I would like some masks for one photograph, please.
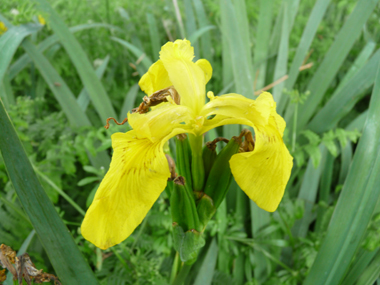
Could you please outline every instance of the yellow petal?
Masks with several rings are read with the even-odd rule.
[[[194,51],[190,44],[190,42],[186,40],[178,40],[174,42],[169,42],[162,47],[160,54],[160,58],[168,73],[170,79],[181,98],[181,105],[187,106],[194,110],[195,113],[198,113],[205,102],[205,92],[206,78],[210,75],[205,75],[204,70],[192,61],[194,57]],[[206,64],[201,62],[200,65],[206,68]],[[209,74],[209,69],[207,69],[208,73]]]
[[[153,64],[149,69],[147,73],[143,75],[139,82],[139,85],[142,91],[143,91],[148,95],[150,95],[157,91],[168,87],[173,85],[170,80],[167,72],[161,60],[159,60]]]
[[[228,124],[244,124],[253,127],[255,132],[255,147],[252,152],[240,153],[233,156],[230,161],[230,165],[232,173],[237,183],[244,192],[264,210],[272,212],[276,210],[283,196],[285,188],[290,176],[291,170],[293,165],[292,158],[283,142],[282,137],[285,126],[285,121],[276,112],[276,105],[271,94],[266,92],[259,96],[258,100],[250,100],[240,95],[232,94],[225,95],[213,98],[202,110],[202,115],[207,116],[215,114],[215,117],[205,122],[203,132],[208,130],[213,127]]]
[[[278,131],[271,127],[267,127],[261,130],[254,128],[256,138],[254,150],[252,152],[240,153],[233,156],[230,161],[230,165],[232,173],[237,183],[244,192],[261,208],[267,211],[272,212],[276,210],[284,194],[285,188],[290,176],[291,170],[293,165],[292,158],[287,149],[280,136],[278,136]]]
[[[137,139],[135,130],[124,133],[116,133],[112,137],[114,152],[110,168],[98,189],[93,202],[87,212],[81,227],[82,235],[88,240],[100,248],[105,249],[121,242],[127,238],[142,221],[153,204],[157,199],[166,186],[167,180],[170,175],[168,164],[160,143],[153,143],[147,139]]]
[[[205,77],[205,84],[207,84],[210,79],[211,79],[213,70],[212,71],[212,67],[209,61],[205,59],[200,59],[194,63],[203,70]]]
[[[192,110],[185,106],[175,104],[175,103],[165,102],[167,103],[162,103],[152,109],[150,112],[143,114],[136,113],[128,114],[128,121],[132,128],[138,131],[137,134],[138,138],[147,138],[153,142],[169,139],[175,135],[181,133],[192,132],[191,127],[191,123],[193,120],[193,114]]]
[[[119,243],[128,237],[141,222],[166,186],[167,180],[170,175],[168,164],[163,151],[163,146],[168,139],[175,135],[189,131],[186,122],[191,120],[189,108],[168,102],[159,105],[147,114],[129,114],[129,121],[134,130],[124,133],[113,134],[112,139],[114,152],[109,170],[98,188],[93,202],[87,212],[81,228],[83,236],[100,248],[105,249]]]
[[[211,129],[223,125],[233,124],[248,125],[266,125],[268,122],[271,110],[271,106],[273,101],[271,94],[269,98],[265,96],[261,98],[262,95],[256,100],[249,99],[239,94],[230,94],[214,97],[210,93],[211,101],[204,106],[201,112],[201,116],[207,118],[215,114],[216,116],[205,121],[202,132],[206,132]]]

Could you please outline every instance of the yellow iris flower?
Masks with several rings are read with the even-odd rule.
[[[190,138],[202,138],[202,135],[211,129],[222,125],[237,124],[252,126],[255,132],[255,143],[254,150],[233,155],[230,161],[230,168],[238,186],[262,209],[272,212],[276,210],[283,196],[286,185],[290,176],[293,160],[282,139],[285,122],[276,112],[276,105],[270,93],[262,93],[255,101],[238,94],[228,94],[216,97],[209,91],[208,96],[210,101],[205,105],[205,87],[212,75],[212,68],[209,62],[203,58],[193,63],[194,52],[188,40],[178,40],[166,44],[162,47],[159,60],[153,64],[139,82],[141,89],[149,95],[159,90],[173,86],[180,96],[180,104],[170,98],[143,114],[135,113],[128,113],[128,120],[133,130],[123,133],[116,133],[112,135],[113,156],[110,168],[100,185],[92,204],[88,210],[81,227],[82,235],[88,240],[100,248],[105,249],[121,242],[127,238],[143,220],[149,210],[165,188],[170,174],[168,163],[163,150],[164,143],[174,136],[183,133],[191,134]]]

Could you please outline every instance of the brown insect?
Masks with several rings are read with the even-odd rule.
[[[180,97],[178,93],[174,87],[172,86],[165,88],[157,91],[152,94],[148,97],[149,96],[144,96],[143,101],[139,106],[139,107],[132,109],[131,113],[136,113],[136,112],[141,114],[146,113],[149,111],[150,107],[156,106],[161,103],[166,102],[168,102],[166,97],[170,96],[176,104],[180,105]],[[115,118],[111,117],[107,119],[106,124],[104,127],[107,129],[109,128],[109,121],[112,120],[118,125],[122,125],[126,123],[128,120],[126,117],[120,124]]]

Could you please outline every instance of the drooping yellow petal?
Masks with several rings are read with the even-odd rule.
[[[205,62],[202,62],[198,65],[192,61],[194,57],[194,51],[190,44],[190,42],[186,40],[178,40],[174,42],[169,42],[162,47],[160,54],[160,58],[168,73],[170,79],[181,98],[181,105],[187,106],[194,110],[196,114],[200,111],[205,102],[205,92],[206,78],[208,78],[210,69],[207,67]],[[206,76],[203,67],[207,72]]]
[[[191,119],[188,107],[180,106],[172,102],[167,102],[159,105],[147,114],[129,114],[130,123],[134,130],[124,133],[117,133],[112,136],[112,140],[114,152],[109,170],[100,185],[82,224],[82,235],[97,246],[104,249],[119,243],[128,237],[142,221],[165,187],[170,174],[167,160],[163,151],[163,146],[169,138],[180,133],[188,132],[187,125],[182,124]]]
[[[143,91],[148,95],[150,95],[157,91],[168,87],[172,85],[173,85],[170,80],[167,72],[161,60],[159,60],[153,64],[149,69],[148,72],[143,75],[139,82],[139,85],[142,91]]]
[[[292,158],[283,142],[282,137],[285,126],[285,122],[276,112],[276,105],[271,94],[266,92],[259,96],[258,100],[250,100],[240,95],[230,94],[214,98],[203,108],[202,112],[205,116],[216,115],[214,118],[210,119],[205,122],[203,132],[208,131],[210,128],[227,124],[244,124],[253,127],[255,132],[255,147],[252,152],[248,152],[236,154],[231,158],[230,163],[232,173],[237,183],[244,192],[264,210],[272,212],[276,210],[283,196],[286,185],[289,179],[293,163]]]
[[[254,128],[256,138],[254,150],[252,152],[240,153],[233,156],[230,161],[230,165],[233,176],[240,187],[259,207],[267,211],[272,212],[276,210],[284,194],[285,188],[290,176],[293,164],[291,155],[282,140],[277,130],[273,127],[274,121],[272,118],[269,126],[262,128]]]
[[[165,156],[159,143],[153,143],[147,139],[137,139],[136,131],[133,130],[126,133],[116,133],[112,137],[114,152],[110,168],[108,172],[102,181],[98,189],[92,204],[88,210],[81,227],[82,235],[88,240],[100,248],[105,249],[121,242],[127,238],[142,221],[165,187],[170,174],[168,164]]]

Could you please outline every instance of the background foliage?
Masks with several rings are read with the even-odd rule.
[[[205,231],[206,243],[185,284],[379,284],[379,217],[377,173],[379,161],[379,96],[377,73],[380,57],[378,50],[380,9],[376,0],[343,1],[337,0],[300,1],[294,0],[255,0],[113,1],[5,0],[0,7],[0,20],[6,24],[8,31],[0,37],[0,97],[31,163],[30,175],[36,175],[57,213],[69,230],[77,247],[101,284],[168,284],[173,278],[172,271],[177,262],[172,245],[170,212],[167,194],[163,193],[142,224],[126,241],[106,251],[101,251],[82,238],[79,228],[85,211],[109,165],[112,133],[127,130],[128,126],[113,126],[106,131],[103,127],[106,117],[124,118],[128,112],[141,101],[143,94],[136,84],[152,63],[158,59],[160,47],[169,40],[186,37],[193,42],[197,58],[207,58],[213,66],[213,77],[206,89],[219,93],[236,92],[252,98],[270,83],[277,82],[270,90],[278,103],[278,112],[285,117],[288,126],[284,139],[295,159],[295,166],[283,200],[275,213],[270,214],[261,210],[233,183],[226,199]],[[4,161],[0,155],[0,242],[19,249],[34,227],[40,236],[32,239],[27,250],[37,267],[56,274],[64,281],[54,261],[55,255],[47,249],[20,195],[20,191],[10,179],[10,171],[3,152]],[[205,136],[210,140],[217,136],[231,137],[239,132],[239,126],[227,126]],[[13,52],[7,36],[21,28],[26,33]],[[37,15],[42,15],[48,24],[40,26]],[[7,135],[0,129],[0,138],[4,143]],[[298,72],[299,66],[309,64],[305,70]]]

